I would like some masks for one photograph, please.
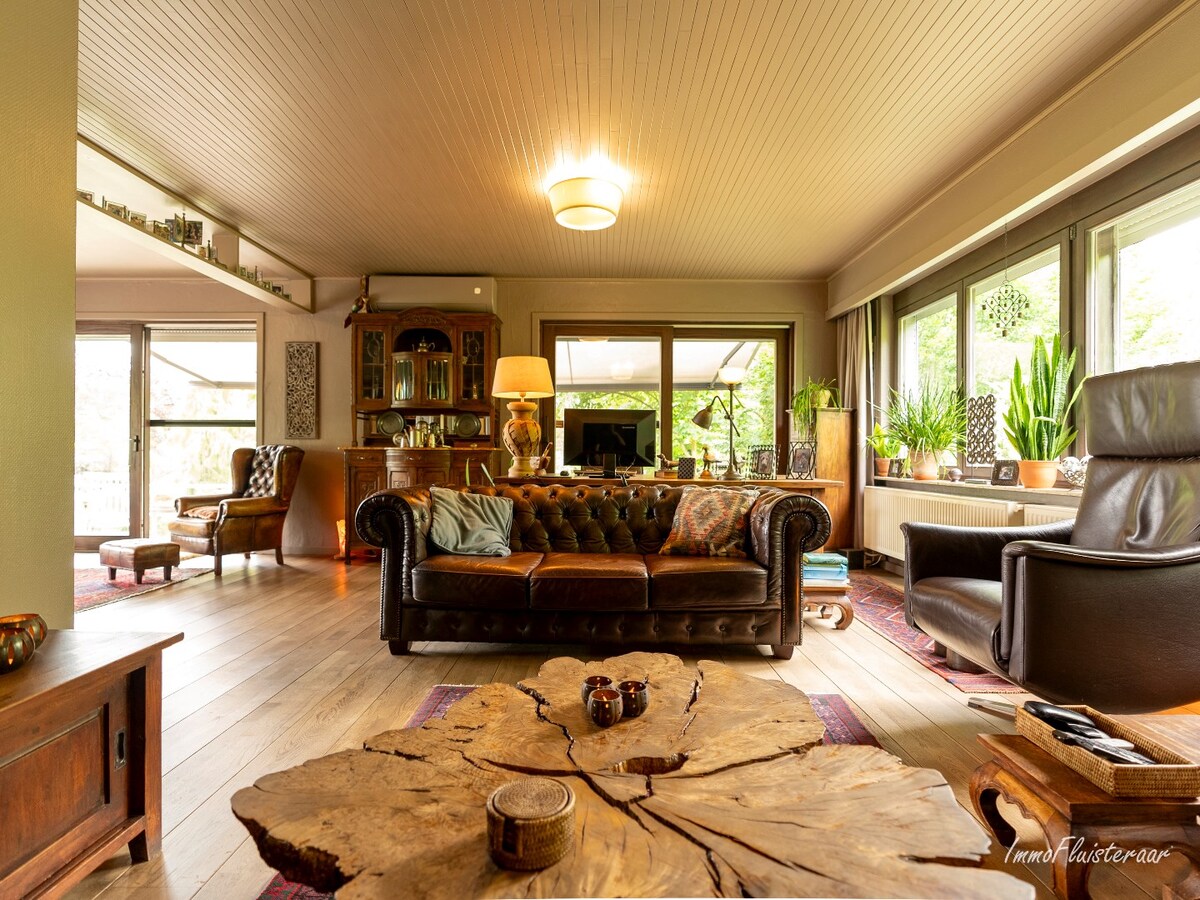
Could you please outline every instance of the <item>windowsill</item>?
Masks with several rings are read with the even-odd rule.
[[[1034,503],[1077,508],[1082,489],[1072,488],[1029,489],[1018,486],[1006,486],[948,481],[944,480],[918,481],[911,478],[882,477],[876,476],[873,483],[878,486],[920,491],[932,491],[969,497],[979,497],[1023,503]]]

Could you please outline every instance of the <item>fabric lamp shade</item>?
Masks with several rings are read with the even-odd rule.
[[[509,399],[545,398],[554,396],[554,388],[547,360],[536,356],[511,356],[498,358],[493,382],[492,393],[495,397]]]

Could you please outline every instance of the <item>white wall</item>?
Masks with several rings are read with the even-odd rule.
[[[263,417],[260,432],[265,443],[292,443],[306,450],[298,486],[285,526],[284,553],[331,555],[337,547],[336,520],[343,517],[343,480],[341,446],[348,445],[352,437],[350,414],[350,332],[341,325],[358,291],[357,279],[318,279],[314,287],[314,314],[294,313],[269,307],[221,284],[205,280],[79,280],[77,286],[77,318],[126,318],[152,320],[156,317],[225,318],[265,314],[263,330]],[[318,387],[319,438],[315,440],[284,440],[285,343],[289,341],[318,341],[319,380]]]
[[[0,557],[8,567],[10,585],[0,600],[0,614],[39,612],[53,629],[73,626],[72,542],[73,502],[73,359],[77,25],[77,0],[3,0],[0,4],[0,32],[4,37],[0,66],[0,190],[6,213],[0,221],[0,469],[4,472],[0,503]]]

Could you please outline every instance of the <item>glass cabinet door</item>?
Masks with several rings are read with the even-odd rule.
[[[423,395],[422,399],[428,404],[451,405],[450,367],[451,355],[438,353],[420,354],[420,363],[422,367]]]
[[[385,329],[356,328],[356,359],[358,372],[357,383],[357,401],[359,405],[374,408],[388,406],[387,385],[387,339]]]
[[[413,401],[416,396],[416,368],[412,355],[405,353],[393,355],[393,378],[392,399],[395,404],[407,403]]]
[[[459,400],[469,402],[484,402],[486,398],[485,378],[486,374],[485,349],[485,333],[482,329],[476,330],[464,330],[460,334],[460,345],[459,349],[462,376],[459,389]]]

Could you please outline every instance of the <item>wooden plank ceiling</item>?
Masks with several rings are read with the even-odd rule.
[[[827,277],[896,220],[1177,4],[1173,0],[646,0],[209,0],[80,0],[79,132],[312,274],[330,276],[372,272],[588,277],[795,279]],[[574,233],[554,224],[541,184],[554,163],[599,151],[627,170],[632,179],[618,223],[604,232]]]

